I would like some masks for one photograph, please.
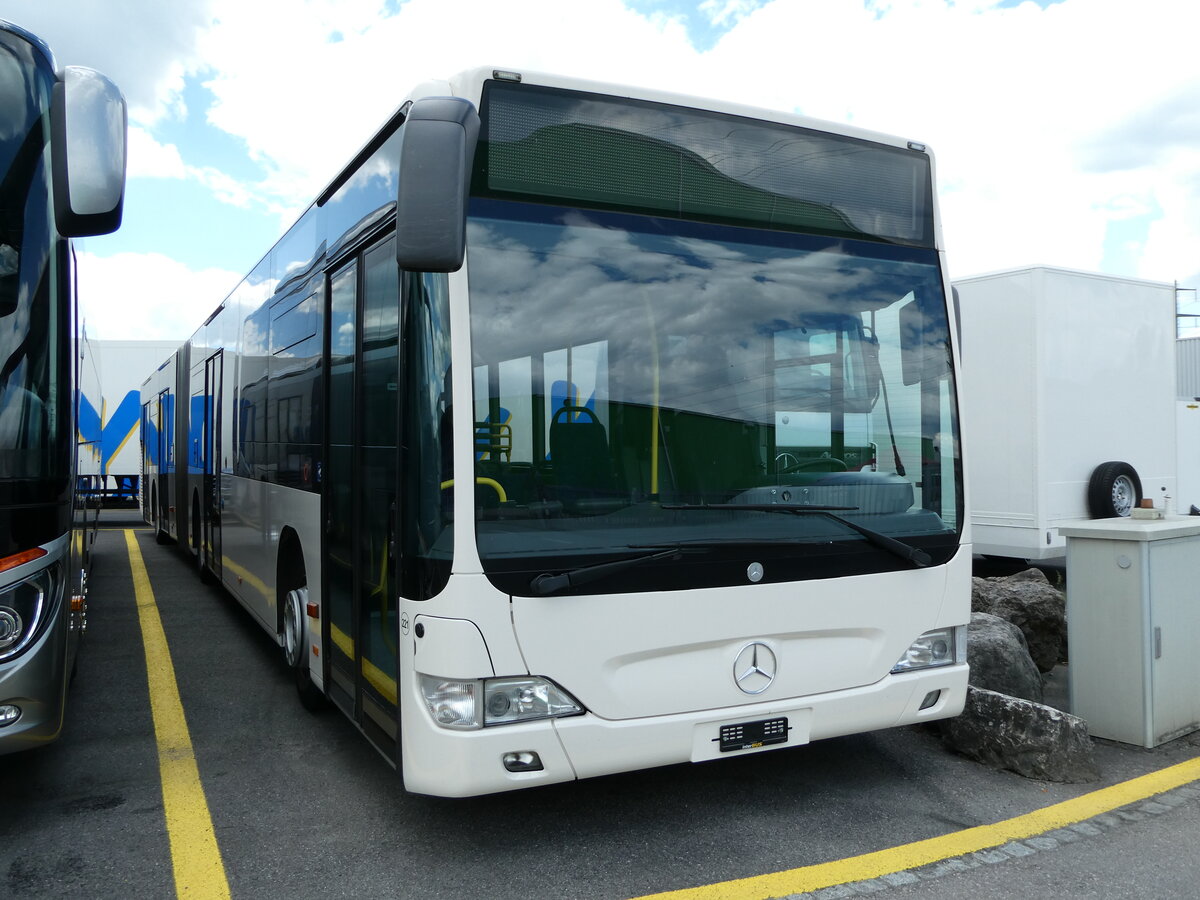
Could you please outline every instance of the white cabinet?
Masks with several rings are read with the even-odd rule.
[[[1111,519],[1077,523],[1060,528],[1067,541],[1067,611],[1071,712],[1087,721],[1090,734],[1150,748],[1200,728],[1200,517],[1175,517],[1162,520]]]

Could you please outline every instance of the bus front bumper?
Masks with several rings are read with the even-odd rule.
[[[466,797],[686,762],[700,762],[803,745],[815,740],[952,717],[962,711],[967,691],[968,665],[960,664],[887,676],[875,684],[813,696],[671,715],[612,721],[591,714],[453,733],[434,724],[416,695],[403,705],[402,735],[404,780],[408,791],[439,796]],[[742,749],[722,749],[722,728],[745,725],[748,739]],[[514,754],[535,754],[542,768],[531,771],[509,771],[503,762]],[[768,723],[769,740],[757,741],[759,723]]]
[[[67,652],[67,621],[60,615],[56,615],[55,620],[41,638],[14,659],[0,664],[0,722],[5,711],[15,707],[20,715],[8,724],[0,725],[0,755],[36,748],[55,740],[59,735],[63,725],[68,677],[66,658]]]

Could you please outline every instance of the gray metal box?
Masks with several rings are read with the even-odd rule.
[[[1067,541],[1067,606],[1071,712],[1085,719],[1092,735],[1150,748],[1200,728],[1200,518],[1179,516],[1160,520],[1110,519],[1076,523],[1060,528]]]

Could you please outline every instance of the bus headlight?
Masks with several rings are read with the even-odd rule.
[[[467,730],[533,720],[582,714],[583,707],[564,690],[545,678],[522,676],[476,680],[451,680],[421,674],[420,679],[421,690],[429,713],[439,726],[452,729]]]
[[[920,669],[950,665],[965,661],[966,645],[966,625],[928,631],[915,640],[891,670],[892,674]]]
[[[55,584],[55,569],[52,567],[0,591],[0,661],[14,657],[27,647],[38,634],[51,606]]]

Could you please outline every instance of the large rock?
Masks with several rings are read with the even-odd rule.
[[[1044,699],[1042,678],[1028,650],[1025,637],[1015,625],[1000,617],[985,613],[972,613],[968,630],[967,659],[970,669],[969,683],[977,687],[1039,703]]]
[[[1066,659],[1066,602],[1063,593],[1050,585],[1043,573],[1036,569],[1029,570],[1004,578],[973,578],[972,610],[997,616],[1015,624],[1025,637],[1031,657],[1040,672],[1048,673],[1060,662]]]
[[[969,685],[965,708],[961,716],[942,722],[942,737],[948,748],[986,765],[1045,781],[1068,783],[1090,782],[1098,779],[1099,773],[1093,757],[1091,740],[1084,720],[1053,708]]]

